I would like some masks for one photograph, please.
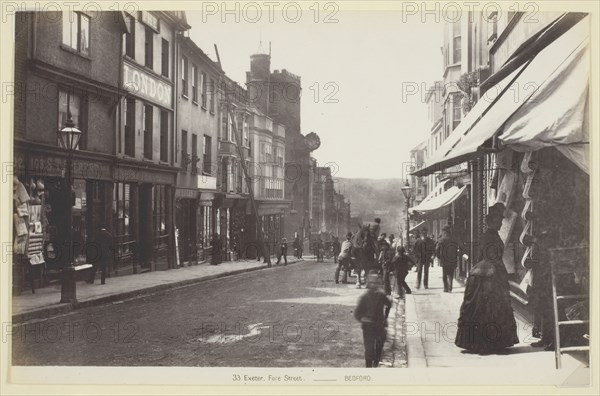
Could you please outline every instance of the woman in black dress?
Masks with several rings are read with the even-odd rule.
[[[502,260],[504,246],[498,232],[502,225],[503,211],[499,210],[491,210],[486,217],[487,228],[482,236],[479,252],[479,262],[471,270],[467,279],[463,302],[461,307],[455,344],[459,347],[473,352],[482,354],[498,352],[519,342],[517,332],[516,322],[513,313],[509,291],[508,274]]]

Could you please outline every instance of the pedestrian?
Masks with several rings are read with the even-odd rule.
[[[105,284],[107,269],[112,267],[112,263],[114,252],[114,240],[112,234],[107,230],[105,225],[101,223],[98,228],[95,241],[98,253],[98,257],[94,260],[88,281],[88,283],[93,284],[95,280],[95,275],[99,267],[101,274],[101,284]]]
[[[374,224],[371,224],[370,226],[370,230],[372,234],[374,239],[377,240],[379,237],[381,226],[381,219],[379,218],[374,218]]]
[[[316,250],[317,262],[322,262],[324,261],[323,257],[324,253],[324,246],[323,241],[321,237],[318,238],[316,245]]]
[[[287,265],[287,239],[283,238],[278,251],[277,265],[279,265],[282,257],[283,257],[284,261],[284,265]]]
[[[395,247],[396,241],[395,243],[395,238],[394,234],[390,234],[390,236],[388,238],[388,242],[389,244],[391,249],[395,249],[391,251],[395,251],[396,245]]]
[[[338,255],[340,254],[341,250],[341,246],[338,236],[334,237],[332,244],[334,260],[334,264],[338,262]]]
[[[383,279],[384,291],[386,295],[391,295],[391,283],[390,279],[391,269],[389,265],[390,263],[390,246],[386,239],[386,234],[382,233],[378,242],[378,262],[380,271],[383,275]]]
[[[296,234],[293,244],[295,257],[298,259],[301,259],[301,250],[302,248],[300,238],[298,234]]]
[[[396,252],[394,256],[391,261],[391,266],[393,269],[396,280],[397,286],[397,298],[401,298],[405,294],[411,294],[412,292],[405,279],[408,273],[410,268],[415,265],[415,261],[407,254],[405,248],[401,245],[396,246]]]
[[[428,237],[426,228],[422,228],[420,239],[416,241],[413,250],[417,260],[417,282],[415,287],[419,289],[421,285],[421,280],[423,280],[423,285],[425,289],[428,289],[428,283],[429,267],[435,252],[435,244],[432,239]]]
[[[461,306],[455,343],[459,347],[475,353],[485,354],[498,352],[519,342],[516,323],[511,303],[510,290],[507,271],[502,259],[503,255],[504,245],[498,233],[501,227],[503,218],[503,211],[495,210],[490,210],[486,218],[487,228],[480,239],[479,262],[471,269],[466,283],[463,302]]]
[[[339,256],[337,262],[338,264],[335,271],[335,284],[339,283],[339,274],[342,269],[343,272],[342,283],[346,285],[348,276],[350,269],[352,249],[352,238],[353,234],[349,231],[346,235],[346,239],[341,245]]]
[[[453,238],[450,225],[446,225],[442,230],[442,235],[437,244],[436,247],[435,255],[442,267],[443,275],[444,292],[452,292],[454,274],[457,267],[459,252],[459,246],[457,241]]]
[[[360,322],[362,326],[366,367],[378,367],[386,337],[387,320],[391,306],[391,302],[385,294],[381,291],[382,283],[381,276],[372,271],[367,277],[367,290],[360,298],[354,313],[355,318]]]

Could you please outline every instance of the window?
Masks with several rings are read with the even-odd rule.
[[[228,134],[228,121],[227,123],[228,117],[228,110],[226,105],[222,105],[221,108],[221,131],[220,138],[223,140],[227,140]]]
[[[135,58],[135,19],[132,17],[128,17],[129,32],[125,33],[124,37],[125,43],[125,54],[129,57],[133,59]]]
[[[198,173],[198,168],[197,164],[199,160],[197,151],[197,147],[198,143],[196,134],[192,134],[192,145],[191,149],[192,155],[192,167],[191,171],[193,175]]]
[[[58,130],[62,129],[65,125],[70,115],[74,125],[80,129],[83,129],[82,110],[82,101],[80,96],[71,91],[59,90],[58,117]],[[85,135],[83,133],[77,149],[81,149]]]
[[[454,95],[452,99],[453,111],[453,126],[452,130],[454,130],[458,125],[461,121],[461,99],[459,95]]]
[[[188,152],[188,134],[186,130],[182,130],[181,140],[182,150],[182,168],[183,170],[187,170],[188,162],[189,164],[190,160]]]
[[[214,114],[215,106],[216,88],[214,80],[211,77],[210,82],[209,90],[210,96],[210,112]]]
[[[134,158],[135,154],[135,106],[136,104],[135,99],[130,98],[125,100],[125,113],[124,117],[125,121],[125,154]]]
[[[169,144],[168,138],[169,132],[168,134],[169,128],[169,113],[165,110],[161,110],[160,129],[160,160],[164,162],[169,162],[168,150]]]
[[[461,32],[460,21],[458,21],[453,23],[453,64],[460,63],[461,61]]]
[[[198,100],[198,71],[196,66],[192,64],[192,100],[195,102],[199,101]]]
[[[202,72],[201,75],[201,91],[202,107],[206,108],[207,102],[207,78],[206,73]]]
[[[249,130],[248,115],[246,114],[244,114],[243,123],[243,144],[245,147],[249,147]]]
[[[153,69],[153,58],[154,36],[154,32],[151,28],[147,27],[145,29],[145,66]]]
[[[65,12],[62,13],[63,33],[63,44],[74,50],[83,54],[89,55],[89,41],[90,19],[88,16],[80,12]]]
[[[161,74],[166,77],[170,76],[169,75],[169,43],[166,39],[162,39],[161,64]]]
[[[182,81],[182,95],[183,95],[187,97],[188,93],[188,62],[187,57],[183,56],[182,57],[181,69]]]
[[[232,142],[236,142],[234,131],[234,121],[228,111],[228,118],[229,122],[228,129],[229,135],[228,140]]]
[[[153,153],[152,141],[153,135],[153,107],[150,105],[144,105],[143,115],[144,133],[144,158],[152,159]]]
[[[211,151],[212,143],[212,139],[209,135],[204,135],[203,138],[203,169],[204,173],[209,174],[213,173],[212,172]]]

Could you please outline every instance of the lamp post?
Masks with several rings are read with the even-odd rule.
[[[72,186],[73,182],[72,168],[73,162],[72,157],[73,153],[78,147],[82,133],[74,124],[70,112],[68,112],[68,119],[64,127],[58,131],[57,135],[61,147],[67,151],[66,169],[65,173],[68,189],[68,204],[69,210],[67,228],[69,236],[68,243],[68,264],[62,268],[61,275],[61,298],[60,303],[76,303],[76,291],[73,244],[72,225],[72,212],[73,200],[72,196],[73,192]]]
[[[409,218],[409,213],[410,201],[412,197],[412,188],[409,184],[407,178],[406,181],[405,185],[402,189],[402,193],[403,193],[405,199],[406,213],[406,248],[408,251],[409,245],[409,231],[410,227]]]

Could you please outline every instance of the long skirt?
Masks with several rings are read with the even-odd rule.
[[[463,302],[461,307],[455,344],[459,347],[478,353],[494,353],[519,342],[516,323],[511,304],[511,299],[509,291],[508,275],[502,262],[483,260],[472,269],[467,280]]]

